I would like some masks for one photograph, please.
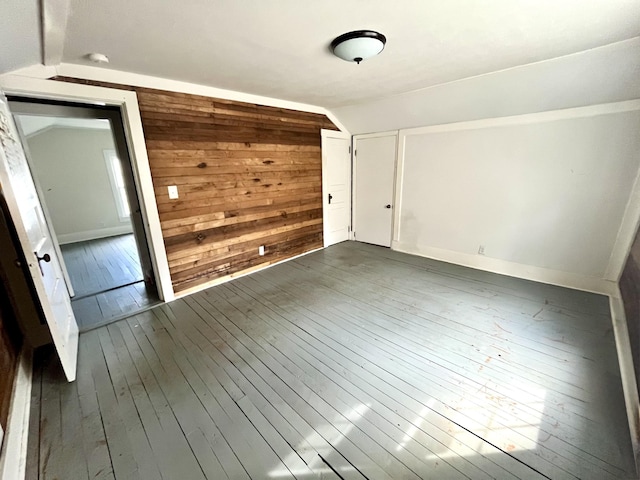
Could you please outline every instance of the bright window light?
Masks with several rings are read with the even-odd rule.
[[[114,150],[105,150],[103,151],[114,197],[119,217],[121,221],[128,221],[130,218],[130,209],[126,190],[126,186],[121,162]]]

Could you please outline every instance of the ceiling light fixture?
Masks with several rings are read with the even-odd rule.
[[[331,49],[333,53],[341,59],[359,64],[363,60],[377,55],[384,49],[386,42],[386,38],[383,34],[369,30],[360,30],[343,34],[334,39],[331,44]]]
[[[91,61],[95,63],[109,63],[109,59],[106,55],[99,53],[89,53],[88,55],[87,53],[87,58]]]

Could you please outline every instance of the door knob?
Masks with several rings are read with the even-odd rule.
[[[50,255],[45,253],[42,257],[39,257],[35,251],[34,253],[38,261],[38,265],[41,272],[41,274],[44,278],[44,271],[43,271],[41,262],[43,261],[47,263],[51,261],[51,257]]]
[[[387,204],[385,207],[385,208],[390,209],[391,208],[391,204]]]
[[[45,254],[41,257],[38,256],[36,252],[36,257],[38,261],[39,262],[43,261],[48,263],[49,262],[51,261],[51,257],[49,254]]]

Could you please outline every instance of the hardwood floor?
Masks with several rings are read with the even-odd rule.
[[[143,281],[133,284],[78,299],[72,299],[72,306],[80,331],[86,331],[112,322],[147,309],[159,303],[157,292],[148,290]]]
[[[635,479],[634,467],[607,297],[514,279],[411,256],[368,245],[346,242],[161,306],[81,335],[78,380],[68,385],[50,353],[40,358],[34,379],[27,478],[256,479],[263,478],[432,479]]]
[[[116,236],[62,245],[61,250],[75,293],[75,297],[83,297],[144,280],[133,233]]]
[[[61,249],[75,293],[72,303],[72,308],[81,331],[85,331],[148,308],[159,302],[157,292],[147,288],[144,281],[135,239],[133,234],[115,236],[63,245]]]

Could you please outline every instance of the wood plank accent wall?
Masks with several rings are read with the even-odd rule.
[[[131,90],[137,93],[145,138],[174,289],[179,292],[223,276],[282,260],[322,246],[322,224],[321,129],[338,129],[323,115],[188,94],[60,77],[56,80]],[[166,190],[170,184],[178,187],[180,199],[170,201]],[[259,245],[265,245],[265,256],[258,256]]]

